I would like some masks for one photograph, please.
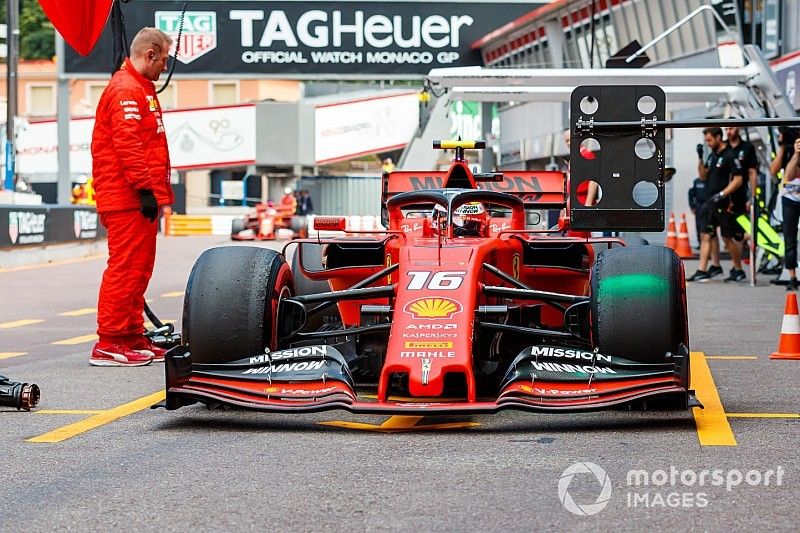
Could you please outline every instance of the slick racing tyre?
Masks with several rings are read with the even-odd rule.
[[[276,336],[276,315],[279,300],[294,294],[294,284],[291,272],[282,255],[273,250],[246,246],[228,246],[206,250],[197,260],[191,272],[185,293],[183,316],[183,331],[184,341],[189,347],[192,363],[223,363],[262,353],[267,346],[272,350],[279,348]]]
[[[323,271],[322,260],[322,245],[311,243],[302,243],[297,246],[291,260],[291,269],[293,273],[295,285],[295,295],[308,295],[331,291],[327,281],[321,280],[313,280],[304,275],[300,269],[299,256],[299,247],[303,245],[303,262],[307,271]],[[326,317],[330,317],[329,320],[338,321],[340,317],[337,306],[333,305],[322,311],[307,318],[304,331],[317,331],[326,321]],[[318,305],[313,303],[312,307]]]
[[[661,246],[634,246],[615,248],[601,252],[592,267],[590,283],[590,307],[593,344],[601,353],[618,356],[642,363],[664,363],[666,352],[678,353],[681,343],[689,349],[684,271],[682,262],[672,250]]]

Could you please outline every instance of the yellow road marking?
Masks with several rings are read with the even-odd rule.
[[[82,308],[76,310],[60,313],[59,312],[59,316],[63,316],[72,317],[85,315],[89,314],[93,314],[97,312],[97,308]]]
[[[28,353],[26,352],[0,352],[0,360],[7,359],[20,356],[25,355]]]
[[[421,403],[442,402],[442,398],[438,397],[409,397],[392,395],[388,397],[389,401],[401,402],[414,403]],[[360,394],[359,397],[374,399],[378,398],[377,394]]]
[[[10,322],[0,323],[0,329],[7,329],[19,327],[43,322],[43,319],[22,319],[20,320],[12,321]]]
[[[86,343],[90,342],[95,341],[99,338],[96,334],[90,334],[88,335],[79,336],[57,341],[50,343],[53,345],[74,345]]]
[[[728,418],[771,418],[800,419],[800,414],[796,413],[727,413]]]
[[[81,258],[59,260],[46,263],[40,263],[29,265],[22,265],[14,267],[10,267],[0,268],[0,273],[23,271],[43,268],[90,261],[107,258],[107,253],[101,253],[99,254],[95,254]]]
[[[756,360],[759,358],[756,356],[705,356],[706,360]]]
[[[70,410],[48,409],[43,409],[34,411],[35,414],[46,414],[69,415],[91,415],[98,414],[104,412],[103,410]]]
[[[121,418],[149,408],[153,404],[165,399],[165,391],[160,391],[144,397],[108,410],[103,411],[85,419],[62,427],[33,438],[28,439],[27,442],[38,443],[58,443]]]
[[[380,425],[380,427],[386,429],[407,429],[416,425],[424,417],[420,416],[393,416]]]
[[[695,389],[698,400],[704,405],[705,409],[693,408],[693,412],[699,441],[702,446],[736,446],[737,442],[732,431],[720,399],[717,388],[703,352],[692,352],[690,357],[691,365],[691,388]]]
[[[334,427],[339,427],[350,429],[383,432],[388,433],[393,432],[453,429],[472,427],[480,425],[478,422],[456,422],[418,426],[417,423],[422,420],[423,416],[411,416],[397,415],[390,417],[380,425],[354,422],[338,421],[333,421],[321,422],[318,424]]]
[[[162,299],[163,298],[171,298],[180,297],[184,296],[184,291],[171,291],[173,292],[168,292],[161,294]]]

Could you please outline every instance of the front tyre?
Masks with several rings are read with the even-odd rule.
[[[223,363],[262,353],[265,348],[275,349],[279,347],[276,332],[276,316],[279,300],[294,294],[294,284],[291,272],[283,256],[275,250],[245,246],[228,246],[209,249],[203,252],[194,265],[188,281],[184,300],[183,321],[183,337],[191,352],[192,363]]]
[[[678,353],[681,344],[689,347],[684,270],[682,262],[672,250],[661,246],[616,247],[599,253],[592,268],[590,284],[590,305],[593,345],[603,353],[618,356],[642,363],[664,363],[666,352]]]

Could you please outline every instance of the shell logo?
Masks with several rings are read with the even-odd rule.
[[[462,310],[461,304],[448,298],[420,298],[407,303],[404,310],[417,319],[448,319]]]
[[[527,393],[529,394],[533,392],[533,388],[531,386],[527,385],[522,385],[518,387],[521,392]]]
[[[269,387],[266,387],[264,390],[265,393],[275,393],[280,391],[280,388],[278,387],[273,386]]]

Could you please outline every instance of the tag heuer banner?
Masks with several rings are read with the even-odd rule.
[[[479,52],[470,48],[473,42],[509,22],[547,2],[426,2],[404,1],[340,2],[282,1],[272,2],[191,0],[184,18],[176,75],[206,76],[296,78],[337,77],[374,79],[376,75],[398,78],[418,78],[428,73],[432,68],[481,64]],[[129,39],[142,27],[155,26],[176,39],[180,27],[181,1],[136,0],[122,6]],[[110,22],[90,56],[82,57],[67,46],[66,74],[74,78],[90,74],[109,75],[112,60]]]

